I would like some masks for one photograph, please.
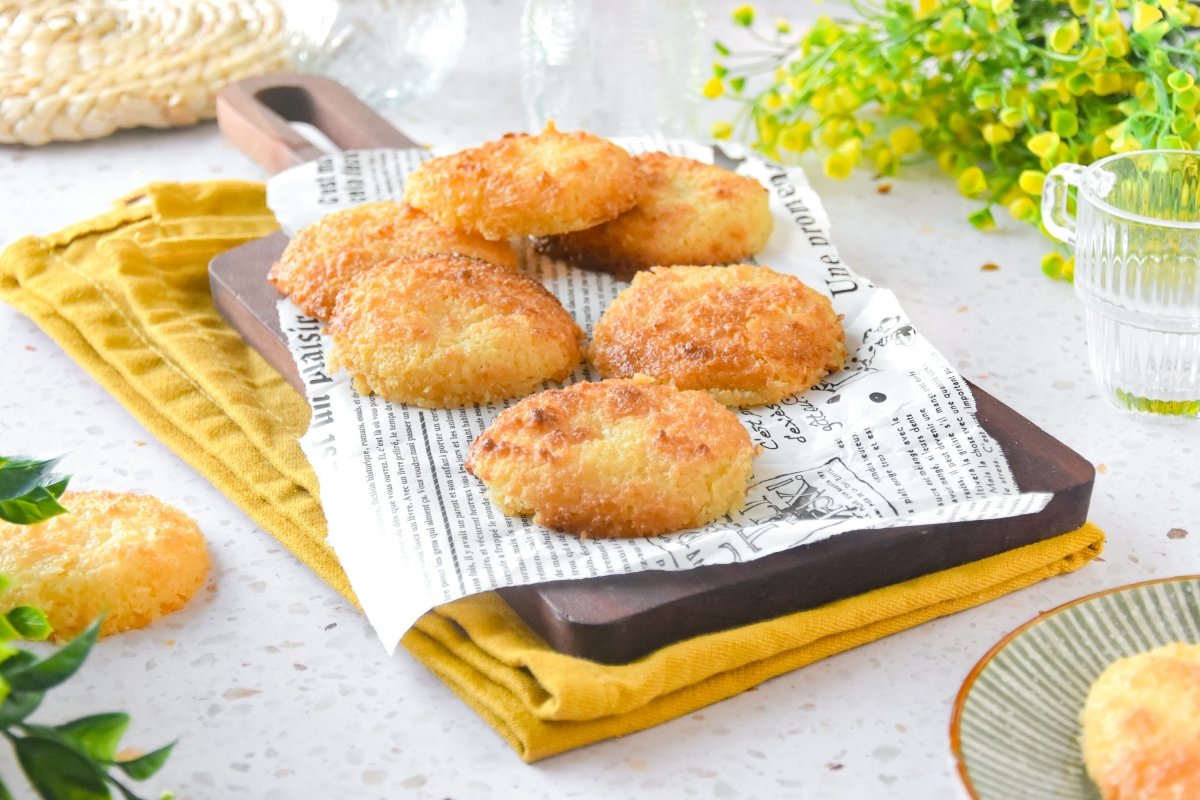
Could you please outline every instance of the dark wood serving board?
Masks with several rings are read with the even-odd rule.
[[[627,663],[665,645],[697,635],[722,630],[808,608],[976,560],[1073,530],[1085,523],[1095,474],[1091,463],[973,384],[979,422],[1003,446],[1021,491],[1050,493],[1054,497],[1041,512],[1012,518],[849,532],[746,563],[703,567],[675,572],[653,571],[508,588],[499,592],[516,612],[557,651],[606,663]],[[285,75],[229,86],[218,106],[220,126],[242,149],[272,171],[307,159],[287,143],[292,136],[305,148],[308,142],[292,133],[283,117],[314,123],[339,144],[356,141],[355,147],[396,146],[405,138],[377,117],[392,133],[364,143],[361,129],[353,140],[321,114],[337,116],[339,104],[353,103],[355,118],[363,119],[365,107],[338,85]],[[266,273],[286,244],[285,236],[278,234],[233,249],[214,259],[209,269],[213,298],[223,315],[298,391],[304,391],[279,326],[275,305],[279,296],[266,280]],[[271,109],[256,107],[274,97]]]

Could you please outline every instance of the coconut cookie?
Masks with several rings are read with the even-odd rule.
[[[588,358],[603,377],[621,378],[644,375],[679,388],[705,391],[718,401],[729,406],[750,406],[771,403],[814,386],[827,374],[842,368],[845,357],[844,332],[829,299],[794,277],[763,267],[741,264],[728,267],[681,266],[656,268],[637,274],[630,287],[621,292],[596,324]]]
[[[539,135],[511,134],[482,146],[424,162],[405,182],[405,199],[446,226],[477,232],[489,240],[559,234],[588,228],[616,217],[636,205],[640,190],[640,177],[632,156],[616,145],[587,132],[560,132],[551,123]]]
[[[747,490],[755,448],[737,417],[705,394],[629,380],[578,383],[533,395],[502,412],[474,442],[465,468],[487,485],[490,498],[506,515],[531,515],[536,523],[585,538],[619,538],[657,535],[700,526],[742,507]]]
[[[305,313],[323,320],[329,320],[338,293],[351,277],[386,260],[417,254],[455,253],[482,259],[515,270],[517,263],[516,254],[506,242],[489,241],[478,235],[443,226],[421,212],[403,203],[375,202],[329,214],[296,234],[268,275],[269,279],[280,292],[289,296]]]
[[[1083,754],[1087,770],[1104,800],[1189,800],[1200,797],[1200,644],[1175,643],[1114,662],[1102,673],[1089,690],[1083,713]]]
[[[723,264],[746,260],[765,246],[773,229],[767,189],[758,181],[700,161],[654,152],[635,157],[644,183],[640,200],[634,208],[611,221],[586,230],[547,238],[538,243],[538,248],[552,257],[610,273],[621,280],[630,280],[636,272],[658,265],[689,264]]]
[[[0,572],[11,579],[11,587],[1,596],[6,606],[33,605],[45,611],[58,639],[72,638],[104,612],[103,635],[145,627],[162,616],[183,607],[204,582],[211,562],[197,523],[181,511],[151,496],[103,491],[67,492],[60,501],[70,512],[35,525],[16,525],[0,521]]]
[[[539,283],[530,278],[484,261],[445,254],[413,257],[387,262],[352,279],[340,295],[329,326],[334,345],[330,363],[348,369],[359,392],[380,394],[385,399],[432,408],[446,408],[495,401],[526,394],[545,382],[565,379],[581,360],[580,340],[584,335],[556,298]]]

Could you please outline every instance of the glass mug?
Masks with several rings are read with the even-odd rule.
[[[1042,220],[1049,233],[1075,248],[1074,288],[1084,304],[1089,355],[1092,370],[1109,401],[1121,409],[1189,417],[1200,417],[1200,152],[1155,150],[1112,155],[1087,166],[1060,164],[1046,178],[1042,199]],[[1068,187],[1076,187],[1076,215],[1072,220],[1067,207]]]

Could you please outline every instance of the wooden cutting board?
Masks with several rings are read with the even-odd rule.
[[[1073,530],[1085,523],[1095,474],[1091,463],[973,384],[979,422],[1003,447],[1021,491],[1051,493],[1053,498],[1040,513],[1012,518],[849,532],[746,563],[703,567],[676,572],[653,571],[500,589],[500,594],[555,650],[605,663],[627,663],[665,645],[697,635],[735,627],[808,608],[976,560]],[[287,119],[314,124],[341,147],[405,147],[413,144],[337,84],[324,79],[283,74],[241,82],[224,89],[218,99],[218,123],[233,143],[273,172],[320,155],[320,151],[292,130]],[[265,277],[287,242],[281,233],[233,249],[214,259],[209,268],[213,299],[230,324],[302,393],[302,385],[280,329],[275,306],[279,296]]]

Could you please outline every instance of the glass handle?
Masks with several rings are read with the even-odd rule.
[[[1052,236],[1074,247],[1076,238],[1075,220],[1067,210],[1068,186],[1079,188],[1085,168],[1081,165],[1067,163],[1056,166],[1045,178],[1041,203],[1041,213],[1043,225]]]

